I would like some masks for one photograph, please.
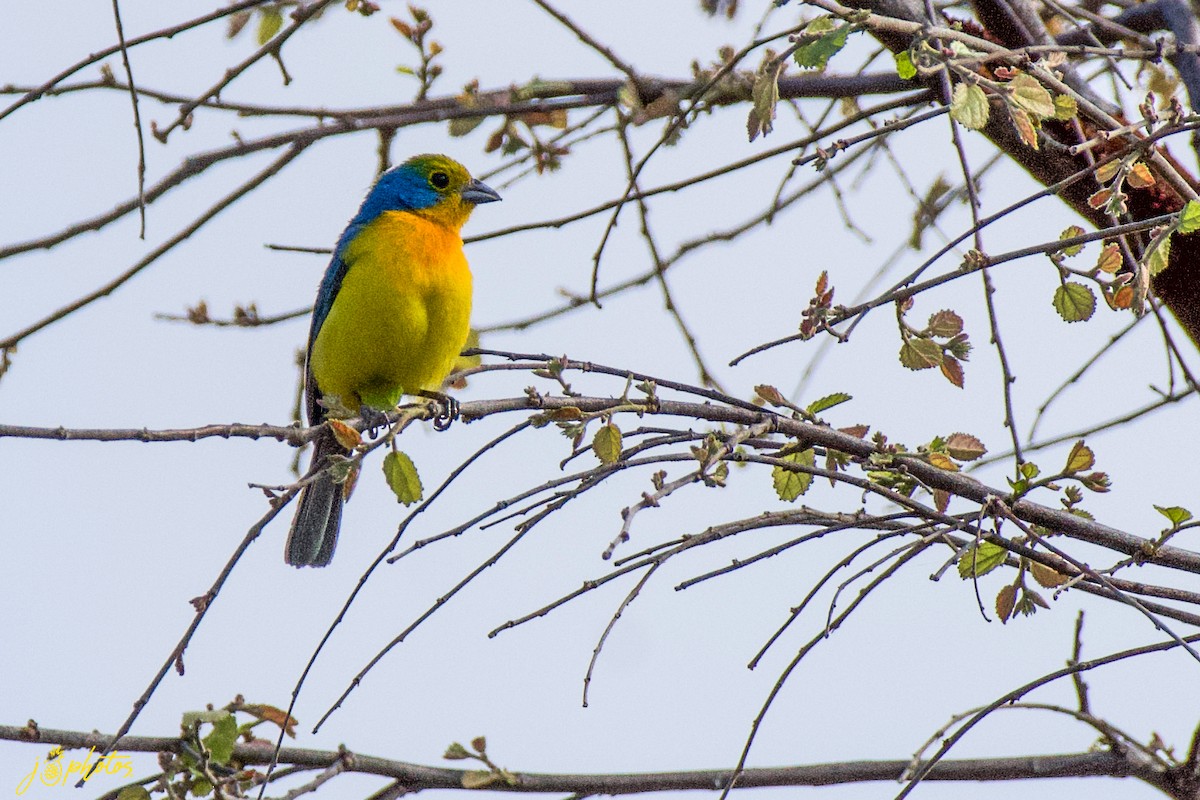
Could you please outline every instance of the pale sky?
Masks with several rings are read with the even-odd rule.
[[[311,727],[376,651],[512,536],[511,522],[441,543],[377,572],[318,662],[296,707],[300,747],[349,750],[438,766],[448,743],[486,734],[493,759],[514,771],[609,772],[732,768],[760,703],[797,648],[823,626],[830,592],[751,673],[744,666],[820,576],[869,534],[820,540],[680,593],[675,584],[798,535],[796,530],[747,533],[671,562],[650,582],[605,643],[585,710],[579,700],[592,647],[636,578],[619,581],[492,640],[485,633],[609,571],[600,554],[620,528],[620,510],[650,489],[649,472],[624,475],[545,522],[386,657],[315,736]],[[188,600],[204,592],[267,503],[251,484],[290,484],[293,449],[277,442],[211,439],[198,443],[66,443],[3,439],[0,525],[10,548],[0,565],[0,724],[114,731],[193,617]],[[248,331],[156,321],[204,300],[215,317],[252,301],[267,315],[311,304],[326,257],[266,250],[267,243],[330,248],[375,175],[377,137],[367,133],[327,139],[116,292],[22,342],[0,384],[0,423],[49,426],[183,428],[220,423],[289,423],[307,319]],[[749,759],[752,766],[906,758],[952,717],[1064,664],[1077,608],[1086,608],[1085,657],[1162,639],[1138,613],[1071,592],[1031,619],[985,623],[970,585],[952,571],[933,582],[947,552],[931,551],[884,588],[797,670],[768,716]],[[819,343],[793,343],[730,368],[727,361],[755,344],[794,332],[818,274],[828,269],[839,301],[850,303],[911,229],[913,200],[882,155],[861,182],[855,169],[838,186],[868,241],[845,228],[828,189],[781,214],[772,227],[685,258],[669,275],[676,302],[699,336],[702,354],[730,392],[747,399],[758,382],[792,393]],[[309,655],[355,583],[403,518],[374,461],[368,463],[344,518],[337,558],[329,569],[294,571],[281,561],[290,508],[249,549],[187,649],[185,677],[169,673],[132,730],[135,735],[173,735],[184,711],[245,699],[284,707]],[[975,347],[964,392],[933,373],[903,369],[893,311],[882,308],[828,354],[799,402],[843,390],[855,400],[827,414],[832,425],[866,423],[911,446],[963,429],[1004,450],[998,371],[976,275],[918,300],[912,323],[948,306],[962,314]],[[0,122],[0,248],[107,210],[135,193],[136,152],[128,95],[114,91],[41,99]],[[275,157],[268,153],[219,165],[149,206],[145,242],[134,215],[47,251],[28,253],[0,264],[0,336],[6,336],[122,272]],[[414,57],[385,18],[406,6],[385,1],[383,14],[365,20],[338,5],[284,48],[290,87],[268,59],[237,80],[222,98],[282,105],[352,107],[408,102],[415,83],[394,70]],[[446,70],[433,94],[451,94],[477,76],[485,89],[555,78],[614,77],[615,69],[531,3],[429,3]],[[696,384],[697,371],[654,284],[526,331],[486,336],[487,348],[558,353]],[[1047,260],[1024,259],[996,271],[1021,431],[1052,389],[1128,320],[1101,307],[1092,323],[1066,326],[1050,307],[1057,278]],[[475,325],[493,325],[555,306],[561,288],[585,293],[606,215],[468,246],[476,282]],[[1150,504],[1199,507],[1191,456],[1200,440],[1182,403],[1130,429],[1089,439],[1116,489],[1085,504],[1107,523],[1148,537],[1165,526]],[[558,6],[645,75],[687,78],[691,61],[749,41],[759,10],[747,7],[734,22],[704,17],[695,3],[571,3]],[[1144,740],[1154,731],[1183,753],[1200,707],[1199,666],[1177,650],[1089,674],[1095,712]],[[489,180],[505,201],[479,208],[465,235],[556,217],[620,195],[626,182],[615,138],[580,144],[553,176]],[[0,84],[32,85],[116,39],[107,3],[51,13],[36,4],[13,4],[0,31]],[[529,432],[485,458],[405,537],[404,544],[448,529],[500,499],[556,477],[570,442],[550,428]],[[1044,433],[1071,431],[1150,402],[1167,381],[1158,332],[1144,324],[1049,413]],[[783,156],[738,174],[653,200],[650,222],[667,249],[760,212],[789,167]],[[693,487],[640,516],[623,554],[721,522],[781,508],[766,469],[732,469],[727,490]],[[784,106],[771,137],[747,144],[744,107],[705,116],[651,162],[642,181],[652,187],[777,146],[805,132]],[[141,86],[194,96],[254,48],[249,35],[227,42],[219,25],[133,50],[133,74]],[[995,713],[951,754],[957,758],[1083,751],[1097,738],[1084,726],[1040,711]],[[189,155],[309,122],[204,111],[163,146],[147,135],[148,182],[156,181]],[[401,438],[429,490],[466,456],[519,419],[511,415],[437,433],[416,426]],[[1137,781],[1099,780],[969,786],[925,784],[925,797],[1157,796]],[[444,123],[402,129],[391,148],[395,162],[418,152],[446,152],[482,175],[505,163],[482,147],[498,121],[488,120],[468,138],[449,139]],[[895,156],[918,191],[956,168],[944,118],[892,139]],[[1063,205],[1044,200],[983,237],[994,253],[1050,239],[1076,220]],[[650,267],[633,208],[627,209],[601,263],[602,287]],[[121,9],[129,38],[208,11],[208,5],[124,1]],[[985,213],[1033,191],[1031,180],[1004,167],[984,179]],[[45,748],[0,742],[0,792],[27,773]],[[461,399],[521,396],[529,375],[475,377]],[[829,511],[855,509],[856,496],[817,485],[801,502]],[[819,790],[822,797],[889,798],[899,786],[868,784]],[[576,391],[618,397],[625,381],[572,375]],[[323,797],[366,796],[382,783],[342,777]],[[1064,681],[1028,699],[1073,705],[1073,688]],[[170,122],[174,108],[143,100],[143,121]],[[768,33],[798,24],[795,3],[767,21]],[[914,268],[925,256],[908,250],[881,286]],[[655,121],[634,132],[639,155],[662,131]],[[854,70],[869,51],[859,44],[831,67]],[[979,581],[986,604],[1009,577],[995,573]],[[942,221],[952,236],[970,223],[958,205]],[[1033,459],[1055,469],[1066,455],[1062,447]],[[968,148],[977,165],[990,151],[973,133]],[[978,476],[1003,487],[1002,467]]]

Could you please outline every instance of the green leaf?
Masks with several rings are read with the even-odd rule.
[[[705,476],[701,476],[706,478],[705,483],[710,486],[725,487],[727,483],[729,472],[728,465],[725,461],[721,461],[714,469]]]
[[[592,449],[599,460],[604,464],[612,464],[619,460],[622,448],[622,435],[620,430],[614,423],[610,422],[599,428],[593,438]]]
[[[905,80],[910,80],[916,77],[917,73],[917,69],[913,63],[909,51],[905,50],[894,54],[898,76]]]
[[[828,17],[816,20],[805,28],[805,36],[819,33],[819,37],[795,50],[793,57],[798,67],[823,71],[826,67],[829,59],[845,46],[848,35],[852,29],[850,25],[844,24],[834,28],[832,19]]]
[[[1076,282],[1067,282],[1056,289],[1053,299],[1054,308],[1066,322],[1086,321],[1093,315],[1096,303],[1095,295],[1089,287]]]
[[[202,740],[209,751],[213,761],[223,765],[228,764],[231,760],[238,733],[238,724],[233,714],[228,713],[225,717],[213,723],[213,730]]]
[[[1085,233],[1084,229],[1077,225],[1072,225],[1062,231],[1059,238],[1063,240],[1078,237]],[[1069,257],[1077,255],[1083,248],[1083,244],[1076,244],[1063,248],[1060,252],[1065,256]]]
[[[1173,527],[1178,527],[1183,524],[1192,519],[1192,513],[1185,508],[1177,506],[1165,507],[1154,505],[1154,508],[1171,522]]]
[[[1054,118],[1060,121],[1065,121],[1075,118],[1078,114],[1078,107],[1077,102],[1073,97],[1066,95],[1055,95],[1054,102],[1055,109]]]
[[[816,400],[809,404],[806,409],[808,413],[814,415],[851,400],[852,396],[846,393],[840,392],[827,395]]]
[[[752,89],[752,104],[747,121],[747,129],[750,141],[754,141],[760,133],[765,137],[772,131],[779,97],[778,79],[782,69],[782,63],[773,68],[760,73],[756,76]]]
[[[1156,275],[1166,269],[1169,263],[1172,242],[1170,233],[1166,232],[1157,237],[1149,246],[1145,259],[1146,267],[1150,276]]]
[[[117,793],[116,800],[151,800],[151,795],[143,786],[138,785],[134,786],[128,786],[124,787]]]
[[[960,555],[958,563],[959,576],[965,579],[982,576],[1003,564],[1008,552],[1002,547],[989,541],[982,541],[975,545],[970,546]]]
[[[1185,205],[1180,214],[1179,222],[1176,231],[1181,234],[1188,234],[1200,229],[1200,201],[1194,200],[1189,200]]]
[[[974,84],[958,83],[954,89],[950,110],[952,118],[969,129],[978,130],[983,128],[988,122],[990,111],[987,96],[979,86]]]
[[[216,710],[195,711],[183,712],[181,719],[181,726],[185,728],[190,728],[197,723],[215,723],[232,715],[227,709],[214,709]]]
[[[1029,113],[1039,120],[1050,118],[1054,116],[1056,112],[1055,104],[1052,96],[1036,79],[1026,73],[1020,73],[1008,83],[1011,102],[1019,108]]]
[[[261,10],[256,36],[256,40],[259,46],[264,45],[278,33],[283,24],[283,17],[281,8],[277,6],[269,6]]]
[[[900,361],[903,366],[913,370],[929,369],[941,364],[943,357],[943,352],[941,346],[929,339],[912,337],[904,342],[900,351]]]
[[[397,501],[407,506],[420,501],[423,495],[423,488],[416,467],[408,455],[400,451],[392,451],[385,456],[382,467],[389,487],[396,496]]]
[[[476,116],[474,117],[460,117],[454,118],[449,121],[449,135],[452,137],[459,137],[466,136],[478,127],[484,120],[484,116]]]
[[[775,466],[772,471],[773,484],[779,498],[787,502],[793,502],[798,497],[806,493],[812,482],[813,475],[809,473],[793,471],[781,466]],[[782,461],[809,467],[815,466],[815,454],[813,448],[791,453],[780,457]]]
[[[460,742],[454,742],[449,745],[443,755],[443,759],[452,760],[464,760],[472,756]]]

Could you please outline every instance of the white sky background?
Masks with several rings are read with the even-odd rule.
[[[796,535],[796,531],[756,532],[670,562],[624,615],[603,650],[586,710],[578,703],[591,648],[633,581],[627,579],[490,641],[485,632],[607,572],[599,555],[620,527],[619,510],[649,488],[649,474],[632,474],[569,507],[537,529],[384,660],[316,736],[310,727],[375,652],[512,535],[504,525],[435,546],[377,573],[313,671],[296,710],[302,735],[293,744],[437,764],[447,744],[486,733],[493,758],[515,771],[604,772],[732,767],[763,697],[798,646],[821,628],[826,605],[817,605],[753,673],[743,666],[815,581],[863,536],[815,543],[680,593],[676,583]],[[289,483],[292,449],[266,439],[149,445],[2,440],[0,527],[8,551],[0,566],[0,723],[112,732],[193,617],[187,600],[204,592],[266,503],[247,483]],[[251,301],[266,315],[310,304],[327,258],[265,250],[264,243],[331,246],[375,175],[377,138],[369,133],[327,139],[111,296],[26,340],[0,384],[0,422],[51,426],[183,428],[226,421],[288,423],[307,319],[255,330],[202,328],[153,320],[205,299],[215,317]],[[1088,608],[1085,656],[1162,639],[1139,614],[1072,592],[1038,615],[1003,626],[980,618],[972,587],[950,571],[939,583],[927,580],[946,556],[935,551],[881,590],[795,673],[758,736],[752,766],[907,756],[952,715],[1063,665],[1077,608]],[[769,230],[686,258],[670,275],[677,301],[726,387],[745,398],[762,381],[792,392],[818,343],[795,343],[728,369],[726,362],[752,345],[794,331],[818,273],[828,268],[840,302],[848,302],[911,228],[912,203],[884,161],[861,186],[841,185],[870,246],[844,228],[828,190],[785,212]],[[249,550],[188,648],[186,677],[168,675],[132,732],[170,736],[184,711],[244,697],[285,708],[295,679],[346,595],[404,516],[371,461],[345,514],[338,555],[330,569],[295,571],[281,562],[289,510]],[[962,392],[934,373],[902,369],[893,312],[881,308],[828,357],[801,401],[843,390],[856,399],[827,415],[838,426],[864,422],[911,446],[962,429],[1003,450],[998,372],[975,275],[917,301],[913,323],[946,306],[962,313],[975,348]],[[108,91],[40,100],[0,123],[0,243],[23,241],[108,209],[134,193],[136,153],[127,94]],[[95,234],[0,264],[0,334],[8,334],[111,278],[277,156],[271,152],[213,168],[150,206],[144,243],[133,214]],[[385,19],[406,7],[388,2],[369,20],[336,7],[285,46],[290,87],[268,59],[234,82],[224,99],[306,106],[359,107],[411,100],[415,82],[393,70],[415,58]],[[485,90],[542,78],[611,77],[613,68],[530,3],[429,3],[446,70],[434,93],[451,93],[478,75]],[[556,353],[697,383],[696,371],[654,285],[519,334],[493,334],[484,346]],[[1046,260],[1027,259],[996,270],[1022,430],[1047,392],[1127,321],[1102,307],[1087,325],[1064,325],[1049,304],[1057,278]],[[1193,408],[1180,407],[1091,442],[1116,491],[1085,501],[1105,522],[1146,536],[1164,527],[1151,506],[1196,503]],[[558,286],[585,293],[604,215],[561,229],[522,234],[469,247],[476,279],[475,324],[495,324],[554,305]],[[704,17],[694,3],[560,3],[560,8],[645,74],[681,78],[724,43],[745,44],[757,19],[749,8],[733,23]],[[1095,711],[1145,740],[1153,730],[1183,753],[1200,711],[1199,665],[1175,651],[1089,674]],[[9,4],[0,30],[0,84],[35,84],[115,39],[106,2],[52,14],[38,4]],[[613,198],[625,185],[617,142],[607,138],[578,147],[559,173],[501,188],[505,202],[479,208],[466,234],[557,216]],[[1167,382],[1158,334],[1147,324],[1095,370],[1046,421],[1045,433],[1067,431],[1146,403]],[[550,429],[533,432],[487,457],[408,536],[429,536],[512,494],[553,477],[569,443]],[[768,204],[787,168],[787,157],[654,201],[651,222],[667,247],[750,217]],[[780,507],[766,470],[733,470],[728,490],[690,489],[638,518],[627,554],[658,540]],[[195,95],[251,50],[250,35],[227,43],[216,26],[134,50],[135,79],[146,87]],[[705,117],[649,165],[645,187],[688,176],[803,135],[784,106],[772,137],[747,144],[742,107]],[[954,758],[1080,751],[1096,738],[1081,725],[1027,710],[995,714],[953,751]],[[265,132],[302,126],[204,111],[164,147],[146,134],[149,184],[185,157]],[[428,491],[462,459],[517,418],[404,434]],[[924,785],[922,796],[1047,797],[1084,790],[1097,797],[1157,797],[1134,780],[982,786]],[[944,118],[890,140],[917,188],[956,170]],[[445,151],[481,175],[503,162],[481,151],[492,120],[468,138],[449,139],[443,124],[400,130],[392,158]],[[1076,221],[1060,203],[1044,201],[984,236],[992,253],[1046,240]],[[603,257],[602,286],[649,267],[631,207]],[[209,5],[123,2],[128,38],[204,13]],[[984,182],[987,213],[1033,191],[1023,174],[996,170]],[[46,748],[0,743],[0,792],[26,774]],[[527,376],[474,378],[463,399],[520,395]],[[871,784],[819,790],[827,797],[892,797],[897,786]],[[803,500],[821,509],[853,509],[853,497],[816,489]],[[577,390],[617,396],[623,382],[572,375]],[[328,797],[368,795],[377,782],[341,777]],[[143,100],[143,120],[168,123],[175,110]],[[1066,681],[1029,699],[1073,704]],[[768,32],[795,25],[799,8],[787,7],[767,25]],[[980,581],[987,604],[1010,575],[996,572]],[[657,121],[636,132],[643,153],[662,129]],[[942,220],[953,235],[968,223],[962,206]],[[834,60],[833,71],[860,64],[861,48]],[[976,165],[989,153],[981,138],[968,134]],[[908,252],[892,278],[912,269],[924,256]],[[1049,469],[1063,462],[1063,450],[1034,457]]]

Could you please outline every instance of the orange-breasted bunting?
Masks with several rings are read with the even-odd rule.
[[[311,322],[305,370],[306,411],[311,426],[325,421],[332,399],[344,409],[394,409],[402,395],[437,389],[451,370],[469,334],[472,282],[459,231],[476,205],[502,199],[494,190],[472,177],[462,165],[443,155],[419,155],[382,174],[339,239],[318,291]],[[312,479],[302,490],[286,546],[285,561],[294,566],[325,566],[330,562],[337,542],[343,503],[343,488],[328,471],[330,455],[347,455],[327,427],[317,434],[309,474]]]

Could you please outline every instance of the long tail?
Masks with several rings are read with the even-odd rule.
[[[298,509],[292,523],[285,549],[285,560],[287,564],[298,567],[310,566],[323,567],[330,563],[337,543],[343,502],[343,486],[335,482],[328,471],[323,471],[301,491],[298,502]],[[336,454],[345,454],[327,428],[319,434],[314,443],[314,450],[309,471],[310,475],[328,466],[328,456]]]

